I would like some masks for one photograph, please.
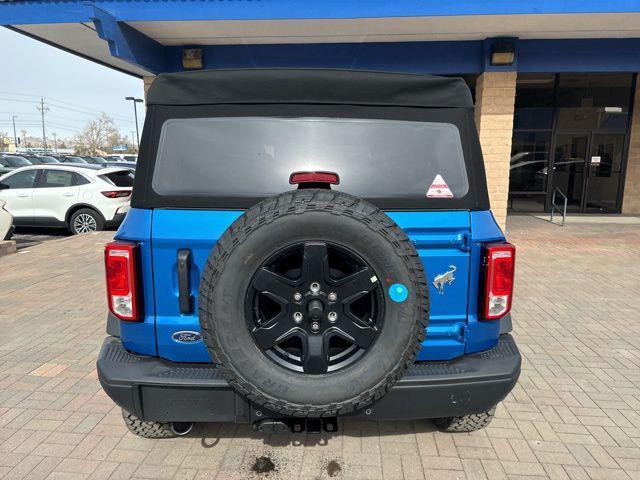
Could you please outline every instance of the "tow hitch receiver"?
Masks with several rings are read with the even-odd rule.
[[[253,430],[257,432],[268,434],[287,433],[285,432],[301,433],[305,431],[311,434],[320,434],[324,432],[330,433],[334,433],[338,431],[338,424],[336,416],[327,418],[289,419],[263,419],[253,423]]]

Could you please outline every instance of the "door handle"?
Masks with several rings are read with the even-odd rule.
[[[190,293],[190,286],[189,281],[191,262],[191,250],[184,249],[178,251],[177,262],[178,260],[178,280],[179,302],[179,309],[182,314],[187,314],[192,312],[192,297]]]
[[[61,194],[65,197],[72,197],[76,194],[72,193],[63,193],[65,194]]]
[[[16,195],[18,196],[16,197],[24,198],[29,197],[29,194],[21,193],[20,193]]]

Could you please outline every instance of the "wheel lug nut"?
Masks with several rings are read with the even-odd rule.
[[[319,323],[317,322],[313,322],[311,326],[311,329],[314,331],[318,331],[320,327]]]
[[[329,321],[329,322],[334,323],[337,321],[338,316],[336,312],[332,311],[330,312],[329,312],[327,317]]]
[[[302,301],[302,294],[298,292],[295,292],[293,296],[294,301],[299,302],[301,299]]]
[[[311,292],[315,294],[319,292],[320,290],[320,284],[317,282],[313,282],[312,284],[311,282],[310,288]]]
[[[300,312],[295,312],[293,315],[293,319],[295,323],[300,323],[303,319],[303,314]]]
[[[336,301],[338,297],[336,293],[332,292],[330,294],[329,292],[328,299],[329,301],[334,302]]]

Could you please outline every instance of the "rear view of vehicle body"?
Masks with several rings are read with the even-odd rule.
[[[56,158],[52,156],[32,155],[24,156],[30,163],[34,165],[49,164],[58,164],[60,163]]]
[[[17,168],[23,167],[31,165],[31,163],[25,157],[18,155],[0,154],[0,174],[4,174]]]
[[[123,168],[108,168],[100,169],[76,167],[69,164],[42,164],[18,169],[0,177],[0,199],[5,200],[7,210],[13,214],[15,226],[66,227],[74,234],[85,233],[119,225],[128,211],[133,179],[130,170]]]
[[[5,207],[6,203],[4,200],[0,200],[0,240],[8,240],[12,237],[14,229],[13,222],[13,218],[11,214],[7,211]]]
[[[379,419],[433,418],[447,431],[469,431],[489,423],[496,405],[512,390],[520,372],[520,354],[509,332],[515,253],[492,217],[470,93],[462,80],[417,75],[317,70],[250,70],[159,75],[151,88],[131,212],[105,253],[110,311],[106,339],[98,361],[98,375],[105,391],[124,409],[128,427],[142,436],[164,436],[184,432],[186,423],[202,421],[252,422],[258,430],[335,428],[336,415],[357,415]]]

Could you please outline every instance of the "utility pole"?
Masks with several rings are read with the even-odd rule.
[[[41,97],[41,104],[39,107],[35,107],[41,112],[42,124],[42,131],[43,147],[43,151],[45,155],[47,152],[46,134],[45,129],[45,113],[49,111],[49,107],[45,106],[43,97]]]
[[[136,128],[137,148],[138,151],[139,149],[140,139],[139,135],[139,131],[137,113],[137,103],[142,103],[144,99],[136,98],[131,96],[129,97],[125,97],[125,100],[131,101],[133,102],[134,110],[134,116]]]
[[[12,117],[13,128],[14,134],[14,142],[16,150],[17,152],[18,144],[18,140],[16,131],[16,127],[15,120],[17,117],[18,116],[14,115]]]
[[[57,135],[54,131],[52,134],[52,136],[54,140],[54,149],[56,155],[58,153],[57,140]]]

